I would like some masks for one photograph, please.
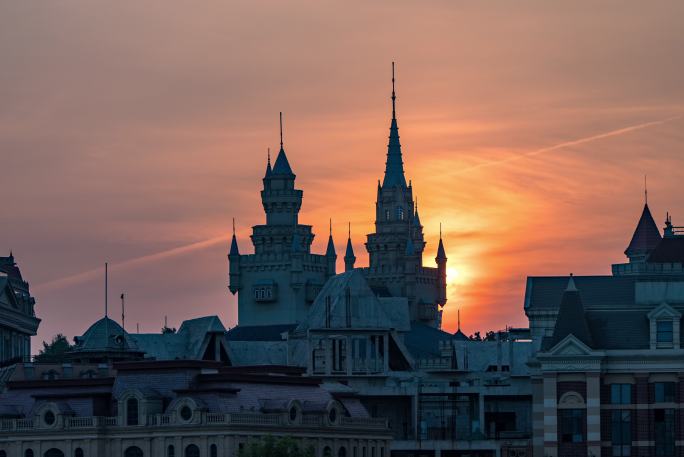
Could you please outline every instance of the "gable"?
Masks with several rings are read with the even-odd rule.
[[[546,351],[548,355],[559,356],[585,356],[592,355],[594,351],[573,335],[571,334],[567,336],[557,344]]]

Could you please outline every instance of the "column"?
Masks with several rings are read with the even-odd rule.
[[[346,346],[345,350],[346,356],[346,372],[347,376],[351,376],[352,372],[352,364],[354,353],[352,346],[353,344],[353,340],[351,336],[347,335],[345,344]]]
[[[557,424],[557,396],[556,373],[545,373],[543,378],[544,420],[544,455],[548,457],[557,457],[558,444],[557,439],[558,435]]]
[[[383,367],[384,373],[388,373],[389,371],[389,334],[385,334],[384,336],[383,334]]]
[[[590,372],[586,374],[586,405],[587,409],[586,413],[587,427],[587,451],[589,456],[601,457],[601,428],[600,395],[601,386],[600,385],[600,374],[597,372]]]
[[[533,437],[532,441],[533,451],[533,457],[544,457],[544,395],[543,380],[540,378],[533,378],[531,382],[532,386],[533,401],[532,408],[532,427]]]

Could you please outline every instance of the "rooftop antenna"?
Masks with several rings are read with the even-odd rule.
[[[394,120],[396,117],[396,109],[395,104],[396,104],[395,83],[395,63],[393,60],[392,65],[392,115]]]
[[[280,141],[281,151],[283,148],[283,127],[282,116],[282,112],[280,112]]]

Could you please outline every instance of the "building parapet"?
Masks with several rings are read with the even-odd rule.
[[[684,264],[680,263],[634,263],[612,264],[612,272],[613,276],[641,275],[646,274],[671,275],[680,275],[684,274]]]

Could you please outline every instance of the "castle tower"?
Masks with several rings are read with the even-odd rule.
[[[284,148],[281,112],[280,117],[280,149],[272,167],[269,152],[266,169],[262,182],[261,198],[266,220],[264,225],[253,225],[251,239],[254,249],[254,254],[240,254],[234,232],[228,257],[230,264],[230,291],[238,296],[238,323],[245,326],[295,324],[302,321],[326,280],[335,273],[336,256],[331,235],[326,255],[311,254],[311,247],[314,237],[311,226],[299,224],[299,213],[303,200],[303,191],[295,188],[296,176],[290,164]]]

